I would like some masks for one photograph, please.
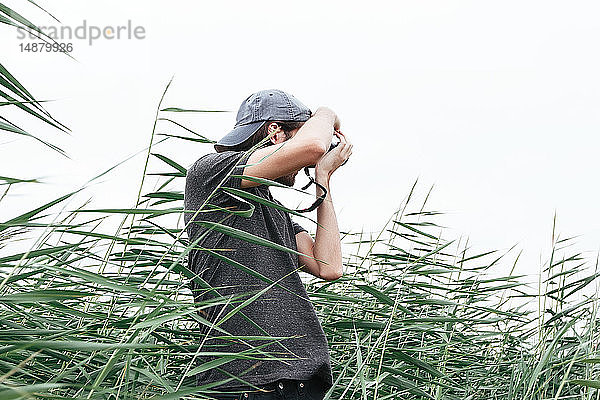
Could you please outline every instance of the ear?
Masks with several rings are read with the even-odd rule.
[[[286,138],[286,136],[284,132],[281,128],[277,123],[270,123],[268,127],[268,133],[270,137],[271,142],[274,144],[278,144],[284,142]]]

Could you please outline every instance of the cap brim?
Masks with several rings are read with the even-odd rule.
[[[242,143],[253,135],[264,123],[264,121],[257,121],[249,124],[238,126],[228,133],[218,141],[215,145],[228,146],[235,146]]]

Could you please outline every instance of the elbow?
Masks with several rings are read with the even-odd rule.
[[[307,159],[308,165],[315,165],[321,158],[325,154],[327,149],[325,144],[318,140],[315,140],[310,142],[307,146],[306,152],[308,160]]]
[[[342,277],[343,274],[341,266],[331,271],[323,272],[320,275],[321,278],[327,281],[334,281]]]

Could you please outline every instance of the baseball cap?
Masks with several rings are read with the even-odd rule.
[[[219,145],[224,146],[235,146],[242,143],[254,134],[263,125],[265,121],[272,121],[277,120],[282,121],[305,122],[312,116],[312,111],[292,95],[277,89],[269,89],[260,91],[252,94],[245,99],[241,104],[238,111],[234,128],[217,142],[215,146]]]

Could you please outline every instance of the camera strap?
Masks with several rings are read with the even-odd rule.
[[[294,211],[299,212],[308,212],[312,211],[318,207],[323,202],[327,195],[327,189],[313,179],[313,178],[310,174],[308,167],[304,167],[305,174],[309,177],[309,182],[301,189],[303,190],[307,189],[313,183],[320,188],[324,193],[318,197],[311,206],[307,208],[294,210]]]

